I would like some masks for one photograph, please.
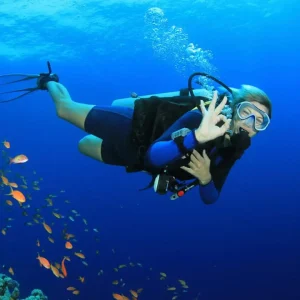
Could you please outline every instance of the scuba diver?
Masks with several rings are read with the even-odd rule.
[[[216,202],[227,177],[235,162],[242,157],[246,149],[250,146],[252,137],[266,129],[270,123],[272,108],[271,101],[263,91],[256,87],[248,85],[242,85],[240,89],[230,88],[219,80],[205,73],[195,73],[190,76],[188,82],[188,87],[179,91],[154,95],[140,96],[133,93],[131,98],[115,100],[111,106],[101,106],[81,103],[73,101],[68,91],[59,81],[59,77],[53,73],[48,61],[48,73],[43,73],[31,75],[21,74],[0,75],[0,80],[21,75],[21,79],[5,83],[7,85],[35,79],[35,87],[0,93],[0,97],[13,92],[22,94],[12,99],[0,101],[5,102],[13,101],[38,90],[48,91],[54,103],[57,115],[61,118],[90,134],[79,140],[79,151],[83,154],[96,160],[107,164],[125,167],[127,172],[135,172],[144,171],[153,176],[148,188],[153,187],[156,193],[163,195],[169,192],[172,200],[181,197],[194,187],[198,187],[201,200],[206,204],[211,204]],[[217,82],[221,87],[221,94],[217,90],[197,89],[192,88],[193,78],[203,76]]]

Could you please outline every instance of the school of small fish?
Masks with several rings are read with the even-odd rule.
[[[11,143],[5,140],[2,143],[5,149],[2,150],[2,159],[6,161],[5,165],[0,172],[0,182],[1,194],[5,196],[5,200],[0,204],[7,207],[8,212],[14,209],[20,209],[22,216],[26,217],[31,220],[24,222],[25,226],[31,228],[37,226],[41,226],[50,243],[60,243],[62,248],[62,253],[68,251],[68,256],[62,254],[58,262],[52,259],[51,254],[47,254],[46,248],[48,242],[45,242],[45,237],[40,237],[35,241],[37,250],[33,258],[38,262],[42,269],[46,269],[56,277],[62,280],[68,276],[68,264],[80,262],[88,268],[87,256],[79,249],[75,233],[69,232],[69,225],[66,220],[77,223],[79,218],[85,232],[89,232],[88,221],[75,209],[70,210],[70,214],[66,216],[59,211],[55,206],[56,202],[63,203],[70,206],[71,202],[70,200],[61,201],[61,195],[65,194],[65,190],[61,190],[58,194],[49,194],[44,203],[40,208],[36,208],[32,214],[31,204],[33,197],[30,187],[35,191],[39,191],[43,177],[29,183],[24,176],[14,173],[12,169],[12,164],[27,164],[29,160],[27,156],[23,154],[19,154],[13,157],[9,157],[7,152],[11,150]],[[128,264],[121,264],[113,268],[114,272],[118,272],[118,278],[112,282],[112,287],[117,286],[125,289],[123,294],[112,292],[112,299],[119,300],[133,300],[142,299],[141,295],[144,288],[127,289],[124,278],[126,275],[126,269],[137,267],[143,268],[142,264],[138,262],[132,262],[130,258]],[[165,286],[166,291],[170,292],[170,299],[174,300],[180,298],[181,293],[187,293],[189,288],[188,284],[182,279],[178,279],[176,283]],[[85,276],[78,275],[78,282],[74,283],[74,286],[69,286],[65,289],[75,296],[80,295],[80,284],[84,284],[86,280]],[[1,229],[1,233],[4,239],[7,236],[14,220],[13,218],[5,218],[6,224]],[[51,209],[52,219],[49,218],[45,219],[42,215],[43,209]],[[167,280],[167,274],[163,272],[157,272],[157,279],[163,281]],[[5,267],[11,276],[15,275],[14,266]],[[92,231],[96,234],[95,241],[99,242],[99,228],[93,228]],[[89,276],[102,276],[105,270],[101,269],[96,275],[89,274]],[[61,236],[59,241],[55,237],[58,230]],[[95,250],[96,255],[100,255],[99,250]],[[12,182],[9,178],[18,178]],[[115,254],[116,250],[112,248],[112,253]],[[32,175],[36,175],[35,170]]]

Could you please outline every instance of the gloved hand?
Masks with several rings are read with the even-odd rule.
[[[37,85],[38,89],[45,90],[47,90],[46,84],[51,81],[59,82],[59,78],[57,74],[51,73],[52,74],[46,73],[41,73],[39,78],[37,80]]]

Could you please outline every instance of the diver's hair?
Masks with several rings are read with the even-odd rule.
[[[268,115],[269,115],[270,119],[272,115],[272,105],[271,101],[265,92],[258,88],[250,85],[242,85],[240,89],[232,88],[231,88],[233,93],[232,100],[230,104],[233,111],[235,110],[235,106],[239,103],[244,101],[248,101],[251,102],[255,101],[265,106],[269,111]]]

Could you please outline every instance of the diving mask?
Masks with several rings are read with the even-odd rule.
[[[268,126],[270,122],[270,118],[267,113],[263,111],[258,108],[253,104],[250,102],[245,101],[238,104],[237,105],[237,114],[240,120],[245,120],[245,124],[248,126],[254,127],[256,131],[261,131],[265,130]]]

